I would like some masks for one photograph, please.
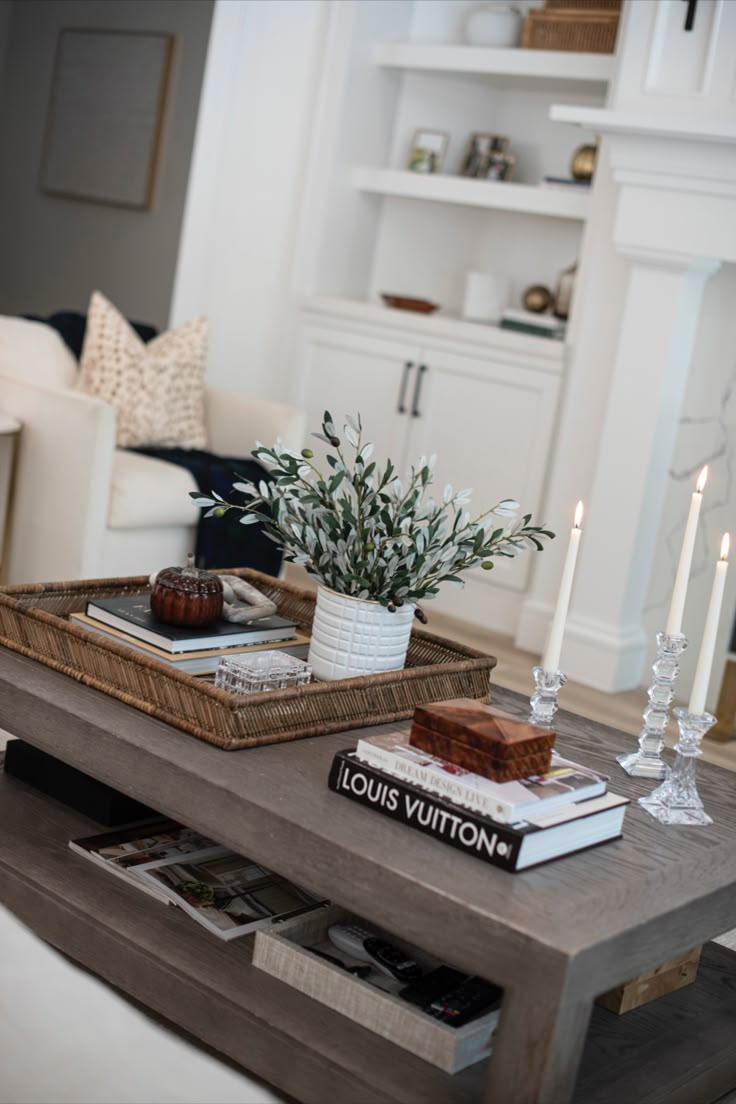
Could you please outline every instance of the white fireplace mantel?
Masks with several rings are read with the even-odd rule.
[[[736,143],[736,122],[731,123],[718,119],[700,119],[692,117],[685,121],[681,118],[666,118],[656,114],[647,115],[637,111],[592,108],[564,105],[553,105],[550,110],[550,118],[554,121],[574,124],[597,131],[604,131],[609,134],[625,134],[689,140],[697,142]]]
[[[613,179],[619,187],[614,242],[618,248],[650,248],[729,261],[736,259],[736,127],[703,120],[699,133],[691,125],[654,116],[640,117],[634,113],[561,106],[553,106],[550,113],[553,119],[596,129],[606,142]]]
[[[736,3],[724,5],[723,0],[702,0],[696,16],[696,37],[684,32],[680,18],[684,6],[660,0],[648,4],[627,3],[613,102],[604,110],[557,106],[550,111],[553,119],[594,129],[602,138],[605,171],[610,173],[610,232],[607,247],[585,274],[587,303],[604,301],[611,286],[607,271],[614,256],[625,269],[618,288],[618,323],[613,340],[603,346],[585,317],[571,349],[568,390],[556,466],[550,481],[548,514],[557,515],[572,497],[571,476],[589,502],[566,635],[562,667],[570,678],[614,692],[640,685],[648,644],[642,621],[678,425],[706,282],[723,261],[736,261],[736,173],[732,34],[736,29]],[[549,567],[537,574],[521,616],[517,642],[522,647],[541,649],[559,580]],[[592,370],[600,375],[595,448],[583,452],[576,422],[589,415]]]

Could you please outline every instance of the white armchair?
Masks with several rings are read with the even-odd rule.
[[[111,406],[74,388],[78,364],[55,330],[42,323],[0,316],[0,409],[23,423],[16,457],[14,487],[8,522],[5,582],[14,583],[145,574],[157,566],[184,561],[193,547],[199,512],[187,495],[197,487],[191,474],[179,466],[115,447],[115,411]],[[270,443],[278,437],[295,449],[302,446],[306,424],[303,412],[290,406],[210,388],[206,397],[209,449],[222,455],[247,457],[258,439]]]

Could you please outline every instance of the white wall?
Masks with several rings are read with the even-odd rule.
[[[280,394],[283,384],[281,356],[290,314],[291,275],[302,192],[309,162],[312,119],[329,4],[322,0],[217,0],[209,49],[171,310],[172,325],[201,312],[210,317],[209,375],[212,383],[245,393]]]
[[[12,5],[3,95],[0,104],[0,149],[13,153],[3,157],[0,179],[0,240],[3,246],[0,273],[0,312],[45,314],[64,308],[85,311],[93,288],[103,290],[127,316],[162,326],[167,321],[179,232],[212,9],[211,0],[47,0],[21,1]],[[38,181],[58,31],[75,27],[169,32],[177,36],[154,206],[150,211],[137,211],[43,194]],[[0,47],[2,43],[2,18],[6,5],[0,8]]]

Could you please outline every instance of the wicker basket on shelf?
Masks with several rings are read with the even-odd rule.
[[[564,9],[580,11],[600,11],[620,13],[622,5],[622,0],[545,0],[545,9]]]
[[[523,28],[521,44],[524,48],[610,54],[614,53],[619,20],[619,10],[600,10],[601,0],[596,0],[598,7],[591,8],[554,7],[530,10],[527,14]]]

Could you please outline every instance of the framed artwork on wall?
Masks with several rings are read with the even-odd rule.
[[[174,43],[173,34],[75,29],[61,30],[58,40],[41,167],[41,188],[48,194],[136,209],[152,207]]]

